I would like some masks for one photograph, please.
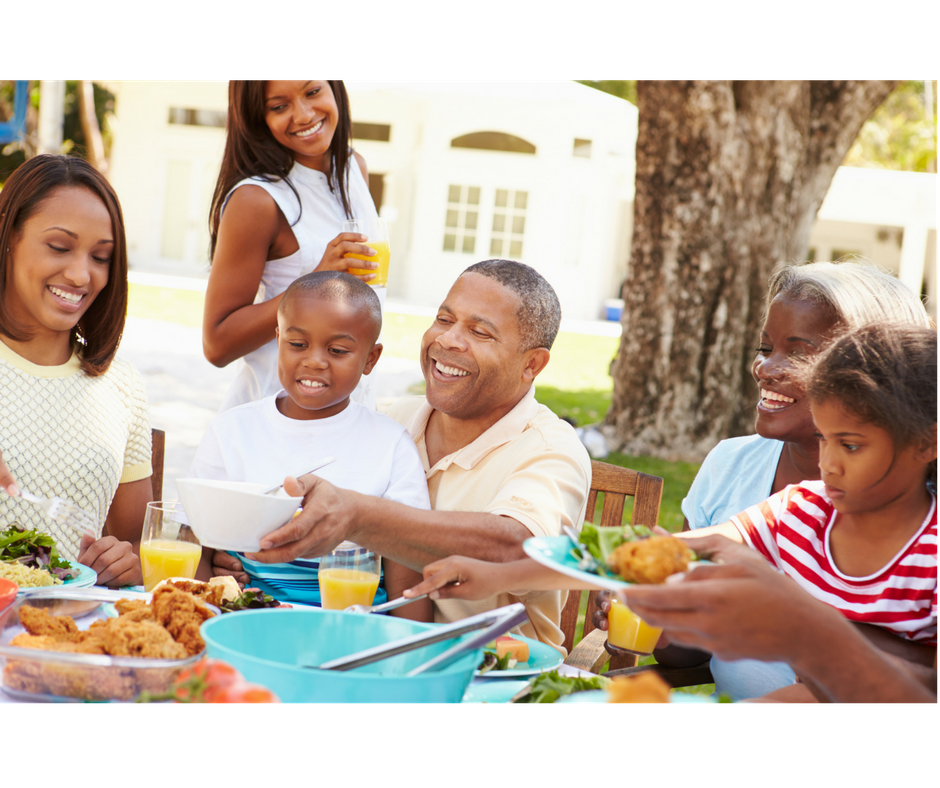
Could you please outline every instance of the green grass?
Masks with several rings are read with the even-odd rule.
[[[153,320],[159,320],[191,327],[200,327],[202,323],[204,296],[203,292],[163,288],[130,283],[128,301],[128,316]]]

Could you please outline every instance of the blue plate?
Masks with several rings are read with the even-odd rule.
[[[494,669],[483,673],[476,671],[475,675],[485,678],[515,678],[534,675],[544,671],[554,669],[562,664],[563,658],[557,650],[537,640],[517,635],[510,635],[515,639],[527,643],[529,647],[529,660],[525,662],[519,662],[513,668],[505,670]]]
[[[628,582],[594,574],[580,569],[577,560],[571,555],[572,541],[566,536],[556,536],[552,537],[533,537],[524,541],[523,548],[528,556],[539,563],[564,575],[585,582],[585,589],[590,587],[611,590],[618,590],[631,586]]]
[[[78,569],[79,573],[77,577],[64,581],[60,586],[53,586],[60,589],[65,589],[84,588],[94,586],[97,580],[97,575],[96,571],[84,565],[76,563],[72,563],[70,568]],[[51,588],[47,586],[45,587],[23,588],[19,591],[18,596],[24,596],[38,590]]]

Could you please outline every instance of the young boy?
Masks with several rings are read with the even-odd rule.
[[[370,374],[381,354],[382,345],[377,343],[382,321],[380,301],[370,286],[346,273],[315,272],[296,279],[283,294],[278,309],[278,376],[283,389],[278,394],[225,411],[212,420],[198,449],[190,472],[191,477],[255,482],[273,486],[306,471],[319,459],[331,455],[338,459],[316,473],[336,485],[424,509],[430,508],[426,478],[416,446],[406,430],[392,419],[349,400],[362,374]],[[282,601],[319,605],[318,560],[304,558],[282,564],[260,564],[237,554],[252,584]],[[422,580],[420,573],[383,558],[383,580],[375,599],[375,604],[400,596],[402,591]],[[392,614],[430,622],[432,605],[428,599],[395,610]]]

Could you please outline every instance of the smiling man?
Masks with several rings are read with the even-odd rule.
[[[556,294],[546,280],[531,267],[512,261],[488,260],[466,268],[452,287],[422,341],[421,363],[427,385],[426,396],[396,402],[387,413],[404,425],[415,440],[427,474],[432,510],[424,511],[342,489],[314,476],[284,484],[291,494],[305,494],[303,513],[261,542],[267,549],[252,558],[273,562],[324,554],[346,538],[419,571],[428,562],[456,554],[497,562],[523,558],[522,541],[532,536],[559,535],[562,525],[578,526],[583,520],[591,476],[590,459],[572,428],[535,400],[533,382],[547,364],[562,314]],[[564,638],[558,626],[566,592],[518,592],[479,601],[443,600],[436,603],[435,620],[450,621],[517,601],[525,603],[530,621],[522,627],[523,633],[559,647]]]

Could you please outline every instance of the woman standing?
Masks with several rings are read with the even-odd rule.
[[[98,584],[116,586],[140,583],[142,574],[134,542],[139,542],[147,502],[152,501],[151,436],[147,402],[140,373],[130,364],[114,358],[124,329],[128,296],[125,234],[119,201],[107,181],[85,161],[74,157],[43,155],[32,158],[15,170],[0,192],[0,445],[3,451],[0,480],[7,495],[0,495],[0,526],[14,522],[52,534],[64,558],[90,566],[98,573]],[[62,496],[98,517],[97,533],[83,536],[47,518],[41,509],[18,496],[19,486],[39,496]]]
[[[293,280],[314,270],[348,270],[347,254],[373,255],[364,235],[338,232],[346,218],[376,218],[376,211],[370,195],[365,161],[350,149],[351,123],[347,94],[342,81],[232,81],[229,86],[229,106],[226,144],[210,215],[212,264],[206,296],[203,329],[204,354],[212,364],[222,367],[240,358],[244,360],[220,410],[271,395],[279,390],[275,336],[276,314],[281,295]],[[364,376],[352,398],[373,408],[375,400],[370,377]],[[356,268],[376,268],[378,264],[356,260]],[[374,274],[360,276],[368,282]],[[384,301],[384,287],[377,292]]]

